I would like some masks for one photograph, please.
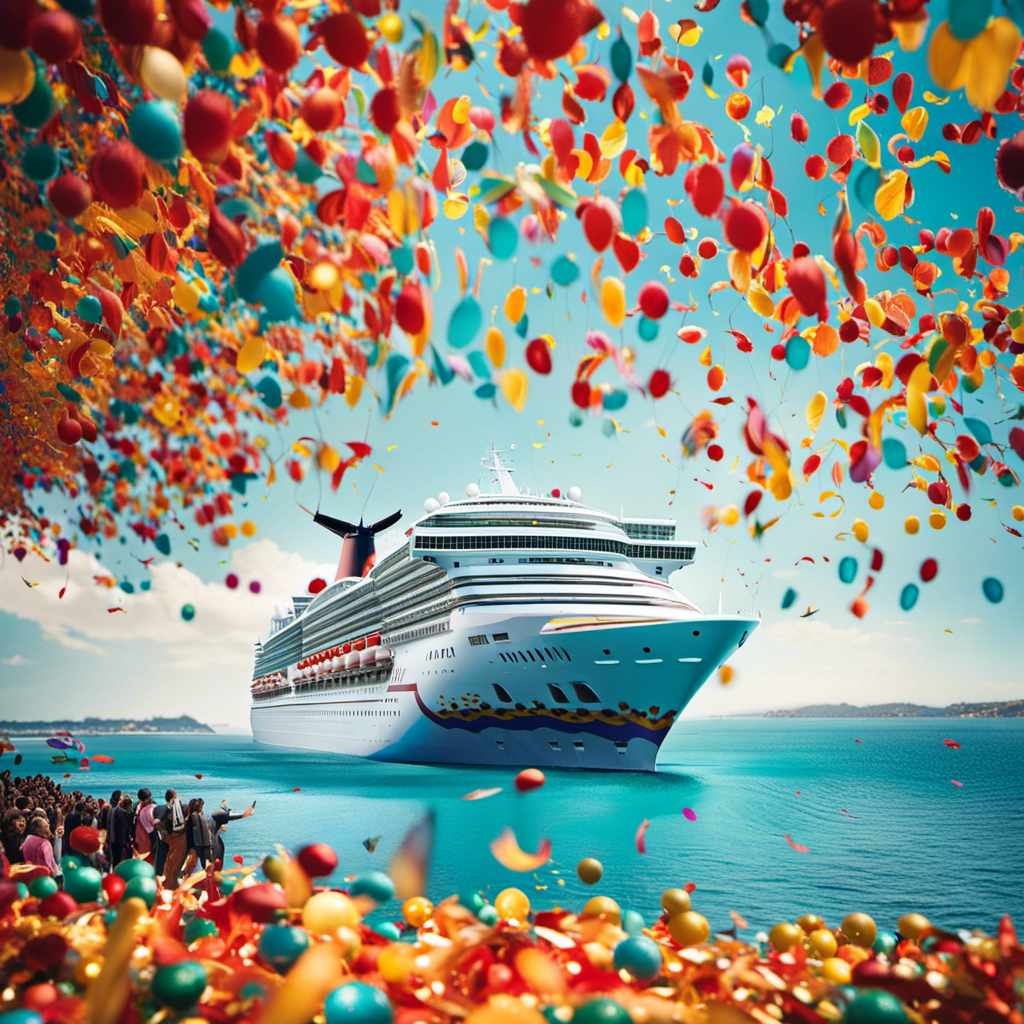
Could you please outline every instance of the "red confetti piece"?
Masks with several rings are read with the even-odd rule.
[[[953,779],[951,779],[952,784],[960,788],[963,788],[963,783],[957,780]]]
[[[961,749],[961,743],[948,739],[943,739],[943,743],[948,747],[952,749]]]
[[[695,822],[697,819],[696,813],[690,808],[684,808],[682,812],[684,817],[691,822]]]
[[[648,819],[644,819],[638,828],[635,837],[637,852],[641,854],[646,854],[645,836],[650,823]]]
[[[808,847],[800,845],[793,840],[789,834],[786,833],[784,837],[792,849],[800,853],[808,853],[810,852]]]

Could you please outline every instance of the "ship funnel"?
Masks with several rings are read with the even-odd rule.
[[[313,520],[344,540],[335,579],[366,576],[375,563],[375,549],[374,538],[376,534],[391,527],[400,520],[402,514],[400,509],[386,518],[367,526],[362,521],[357,525],[316,512]]]

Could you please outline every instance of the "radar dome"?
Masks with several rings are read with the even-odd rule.
[[[429,514],[437,511],[441,505],[435,498],[428,498],[424,503],[424,511]]]
[[[474,498],[478,497],[480,493],[480,489],[478,485],[474,483],[469,483],[465,489],[465,493],[468,498]]]
[[[582,490],[577,486],[571,486],[567,492],[567,498],[573,502],[579,502],[582,497]]]
[[[446,492],[441,492],[438,496],[438,501],[441,506],[446,505],[450,500],[450,495]]]

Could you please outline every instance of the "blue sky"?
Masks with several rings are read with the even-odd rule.
[[[975,516],[936,533],[925,525],[931,505],[920,491],[902,493],[910,474],[879,467],[873,481],[886,500],[882,511],[868,508],[868,488],[844,483],[845,510],[838,519],[814,519],[820,493],[833,487],[824,471],[801,486],[777,525],[755,543],[740,526],[706,535],[699,524],[704,507],[743,503],[747,454],[740,436],[746,397],[755,397],[802,460],[806,402],[819,389],[832,399],[837,382],[875,355],[873,347],[854,344],[796,374],[767,357],[773,339],[736,293],[720,292],[709,307],[707,288],[726,274],[723,254],[690,283],[675,270],[683,250],[657,235],[626,284],[630,306],[641,284],[669,266],[672,299],[700,302],[686,322],[706,327],[714,359],[726,368],[733,407],[714,407],[694,347],[675,340],[679,314],[669,314],[655,343],[641,342],[631,318],[620,335],[605,324],[592,295],[581,301],[594,255],[570,219],[553,246],[520,244],[516,260],[486,267],[479,297],[488,323],[494,306],[514,365],[524,365],[523,345],[499,311],[512,283],[545,289],[551,259],[574,252],[584,272],[574,289],[529,298],[530,338],[548,332],[557,340],[551,377],[532,376],[524,413],[475,398],[472,386],[458,380],[446,388],[420,383],[386,423],[368,400],[352,411],[337,400],[317,413],[325,437],[336,447],[367,434],[375,452],[332,496],[324,480],[324,511],[357,518],[372,484],[367,519],[404,509],[403,529],[442,489],[456,495],[479,478],[479,459],[490,438],[512,453],[520,485],[540,491],[579,484],[587,504],[640,516],[674,516],[680,537],[699,540],[697,562],[672,581],[706,610],[758,610],[765,623],[735,661],[736,677],[727,688],[712,679],[688,713],[709,715],[821,701],[912,700],[929,703],[1018,697],[1020,656],[1021,544],[999,525],[1021,493],[982,481],[969,498]],[[265,625],[274,601],[305,586],[317,572],[333,571],[338,541],[314,526],[299,506],[316,507],[319,486],[313,473],[297,488],[281,473],[273,488],[257,481],[237,517],[258,522],[257,540],[219,549],[197,528],[177,536],[200,538],[198,552],[176,541],[175,563],[154,564],[150,594],[132,596],[96,589],[90,576],[106,572],[138,583],[147,573],[138,560],[155,554],[136,541],[76,552],[67,596],[56,602],[66,574],[33,558],[0,566],[0,688],[4,717],[190,712],[209,722],[245,724],[252,641]],[[727,57],[742,52],[751,58],[752,141],[770,152],[778,186],[788,195],[793,233],[827,254],[837,186],[805,178],[802,161],[847,126],[849,107],[835,113],[812,99],[802,65],[791,79],[767,63],[761,31],[738,20],[730,3],[709,15],[695,15],[705,30],[697,46],[681,51],[698,73],[683,115],[708,124],[726,153],[744,138],[724,113]],[[1007,236],[1018,221],[1011,198],[996,186],[993,142],[965,148],[941,140],[943,121],[966,122],[974,116],[960,95],[944,106],[927,105],[931,120],[917,154],[943,149],[953,160],[949,177],[932,164],[912,171],[918,199],[908,213],[927,227],[971,226],[982,203],[996,210],[996,231]],[[589,326],[635,348],[639,381],[663,365],[673,377],[673,392],[657,403],[634,393],[616,418],[622,430],[609,438],[598,416],[571,427],[569,389]],[[430,231],[442,256],[442,288],[435,295],[435,343],[443,351],[448,312],[458,298],[452,248],[463,246],[473,272],[485,249],[468,216],[453,224],[440,219]],[[680,458],[680,435],[697,411],[715,408],[727,457],[719,464]],[[682,180],[650,177],[646,184],[652,230],[669,214],[720,239],[719,224],[696,217],[690,205],[667,206],[683,196]],[[991,383],[965,401],[965,413],[998,423],[1004,403]],[[874,546],[886,557],[860,621],[847,610],[861,587]],[[465,92],[480,101],[476,72],[435,80],[438,102]],[[916,76],[915,106],[931,86],[922,55],[895,52],[896,68]],[[505,173],[526,157],[519,140],[500,134],[490,166]],[[649,105],[636,80],[637,108],[629,124],[629,145],[643,151]],[[900,120],[895,108],[870,121],[883,143],[883,169],[896,166],[884,147]],[[545,84],[533,105],[536,116],[559,116],[560,88]],[[789,117],[796,108],[811,122],[811,139],[805,149],[789,139]],[[815,439],[856,440],[828,411]],[[754,340],[755,353],[744,357],[725,333],[729,319]],[[918,227],[894,220],[887,226],[892,244],[914,244]],[[599,135],[611,117],[609,105],[589,104],[587,129]],[[980,582],[993,574],[1007,587],[1002,605],[987,603]],[[909,614],[899,610],[899,591],[912,580],[921,586],[921,600]],[[944,272],[935,288],[951,287],[973,300],[947,259],[937,258]],[[664,36],[672,19],[693,14],[691,6],[657,3]],[[854,585],[840,584],[835,566],[847,554],[861,565]],[[868,272],[869,289],[906,287],[909,277]],[[871,527],[868,545],[838,537],[858,517]],[[313,420],[298,416],[273,444],[315,431]],[[479,77],[493,93],[501,90],[485,43]],[[714,67],[717,99],[707,98],[698,81],[705,60]],[[921,585],[917,570],[927,556],[939,560],[938,578]],[[762,101],[775,111],[774,133],[753,123]],[[1010,306],[1017,302],[1021,279],[1020,259],[1012,256]],[[793,42],[795,30],[781,19],[768,25],[778,39]],[[906,536],[902,520],[912,513],[925,523],[917,536]],[[419,7],[438,29],[442,5],[432,1]],[[916,436],[888,427],[885,436],[897,436],[916,455]],[[230,569],[244,579],[238,592],[221,585]],[[198,609],[188,625],[176,613],[187,599]],[[609,43],[591,38],[594,55],[606,63]],[[781,249],[789,251],[789,231],[781,223],[775,232]],[[799,594],[788,612],[779,607],[788,586]],[[615,172],[601,191],[616,196],[622,184]],[[1000,138],[1018,129],[1017,121],[1000,117]],[[954,308],[954,295],[938,295],[936,311]],[[243,587],[253,577],[264,585],[258,598]],[[948,441],[962,430],[958,423],[939,432]],[[1017,393],[1006,393],[1005,409],[1015,409]],[[798,618],[809,605],[820,609],[812,619]],[[609,250],[604,272],[618,272]],[[107,613],[110,604],[124,604],[126,613]],[[615,382],[610,368],[594,379]],[[766,496],[761,519],[776,503]],[[854,203],[855,222],[867,214]]]

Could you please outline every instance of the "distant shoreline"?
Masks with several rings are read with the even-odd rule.
[[[187,715],[172,717],[156,716],[148,719],[86,718],[79,720],[62,720],[0,721],[0,734],[4,733],[21,738],[47,737],[59,732],[67,732],[73,735],[87,736],[185,734],[215,734],[215,730]]]
[[[1005,701],[966,703],[962,702],[940,707],[897,702],[859,706],[844,703],[811,705],[797,708],[765,711],[761,717],[768,718],[866,719],[883,718],[954,719],[995,719],[1024,718],[1024,698]]]

